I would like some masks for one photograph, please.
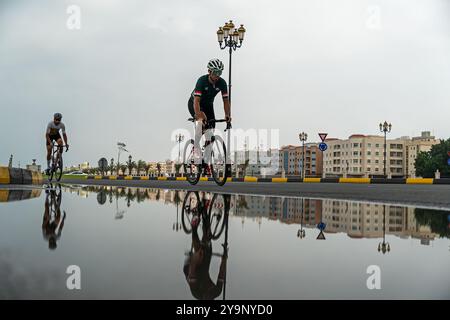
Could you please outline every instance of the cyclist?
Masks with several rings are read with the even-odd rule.
[[[49,249],[54,251],[57,247],[57,240],[59,240],[63,229],[66,216],[66,212],[64,211],[61,219],[61,211],[60,207],[61,199],[61,190],[58,195],[55,190],[46,190],[45,208],[44,213],[42,225],[42,232],[44,240],[48,241]]]
[[[66,133],[65,129],[65,125],[61,121],[62,117],[61,113],[55,113],[53,121],[49,122],[47,126],[46,133],[47,160],[47,167],[46,174],[48,175],[50,171],[50,167],[52,147],[52,142],[55,141],[62,148],[59,148],[59,152],[63,152],[62,151],[63,142],[60,133],[61,130],[66,146],[66,152],[68,151],[69,147]]]
[[[215,120],[214,105],[214,100],[216,95],[221,91],[224,108],[225,118],[229,123],[231,120],[231,110],[228,95],[227,83],[224,79],[220,77],[224,68],[223,63],[218,59],[213,59],[209,61],[207,66],[208,74],[202,76],[198,79],[194,89],[192,92],[188,102],[188,109],[192,117],[196,120],[195,131],[195,149],[200,150],[199,142],[203,132],[204,125],[207,120]],[[199,155],[199,151],[195,151],[196,157],[197,159]],[[214,128],[215,124],[211,123],[210,127]]]

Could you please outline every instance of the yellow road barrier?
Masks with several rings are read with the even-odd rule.
[[[305,178],[304,177],[303,182],[310,183],[314,183],[321,182],[321,178]]]
[[[7,167],[0,167],[0,184],[8,184],[10,183],[10,179],[9,170]]]
[[[369,184],[371,180],[370,178],[339,178],[339,183],[354,183]]]
[[[272,182],[278,182],[280,183],[287,182],[287,178],[272,178]]]
[[[406,184],[433,184],[433,179],[431,178],[409,178],[406,180]]]

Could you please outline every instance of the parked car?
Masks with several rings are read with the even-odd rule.
[[[87,174],[81,171],[75,171],[68,173],[68,175],[87,175]]]

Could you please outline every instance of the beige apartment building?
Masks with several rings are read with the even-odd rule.
[[[384,173],[384,136],[372,135],[353,134],[346,140],[331,138],[325,140],[328,145],[328,149],[323,154],[323,168],[324,176],[329,177],[382,177]],[[395,139],[387,139],[386,175],[389,177],[416,177],[414,164],[418,154],[421,151],[429,151],[432,145],[439,143],[439,140],[429,134],[431,132],[422,132],[421,136],[412,138],[406,137],[402,137]]]
[[[279,168],[280,174],[284,169],[285,175],[301,175],[302,171],[303,153],[303,146],[287,145],[289,146],[283,146],[279,151]],[[320,151],[318,147],[318,143],[305,143],[305,177],[322,177],[322,170],[323,166],[322,161],[322,151]]]

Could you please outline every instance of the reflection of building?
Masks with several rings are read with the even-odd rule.
[[[335,139],[331,138],[325,140],[329,147],[324,153],[323,165],[325,176],[333,176],[372,177],[383,176],[384,162],[384,136],[353,134],[346,140]],[[414,163],[418,153],[421,151],[429,151],[432,145],[440,143],[428,132],[422,132],[421,136],[410,139],[409,137],[402,137],[397,139],[387,140],[387,152],[386,163],[387,173],[394,177],[415,177],[415,171]]]
[[[316,228],[320,222],[326,223],[325,233],[345,233],[352,238],[383,238],[383,221],[386,233],[402,238],[408,238],[419,239],[421,244],[427,245],[438,235],[431,231],[430,227],[421,225],[417,222],[414,208],[388,205],[337,200],[329,200],[276,197],[231,195],[230,215],[242,218],[242,224],[247,219],[257,222],[261,225],[264,220],[276,220],[288,224],[300,224],[308,228]],[[83,187],[72,188],[78,195],[87,197],[89,192],[105,191],[110,197],[125,198],[129,201],[141,202],[146,200],[157,201],[166,204],[181,204],[186,196],[187,191],[179,191],[158,189],[94,186],[87,186]],[[204,196],[210,199],[214,196],[210,193],[200,193],[200,199]],[[383,207],[385,214],[383,218]]]
[[[283,146],[279,151],[279,171],[284,170],[285,174],[294,175],[301,175],[302,171],[303,158],[305,162],[305,177],[318,177],[322,176],[322,170],[323,166],[322,159],[322,152],[318,148],[318,143],[305,143],[305,156],[303,156],[303,146],[292,146],[294,145]]]

